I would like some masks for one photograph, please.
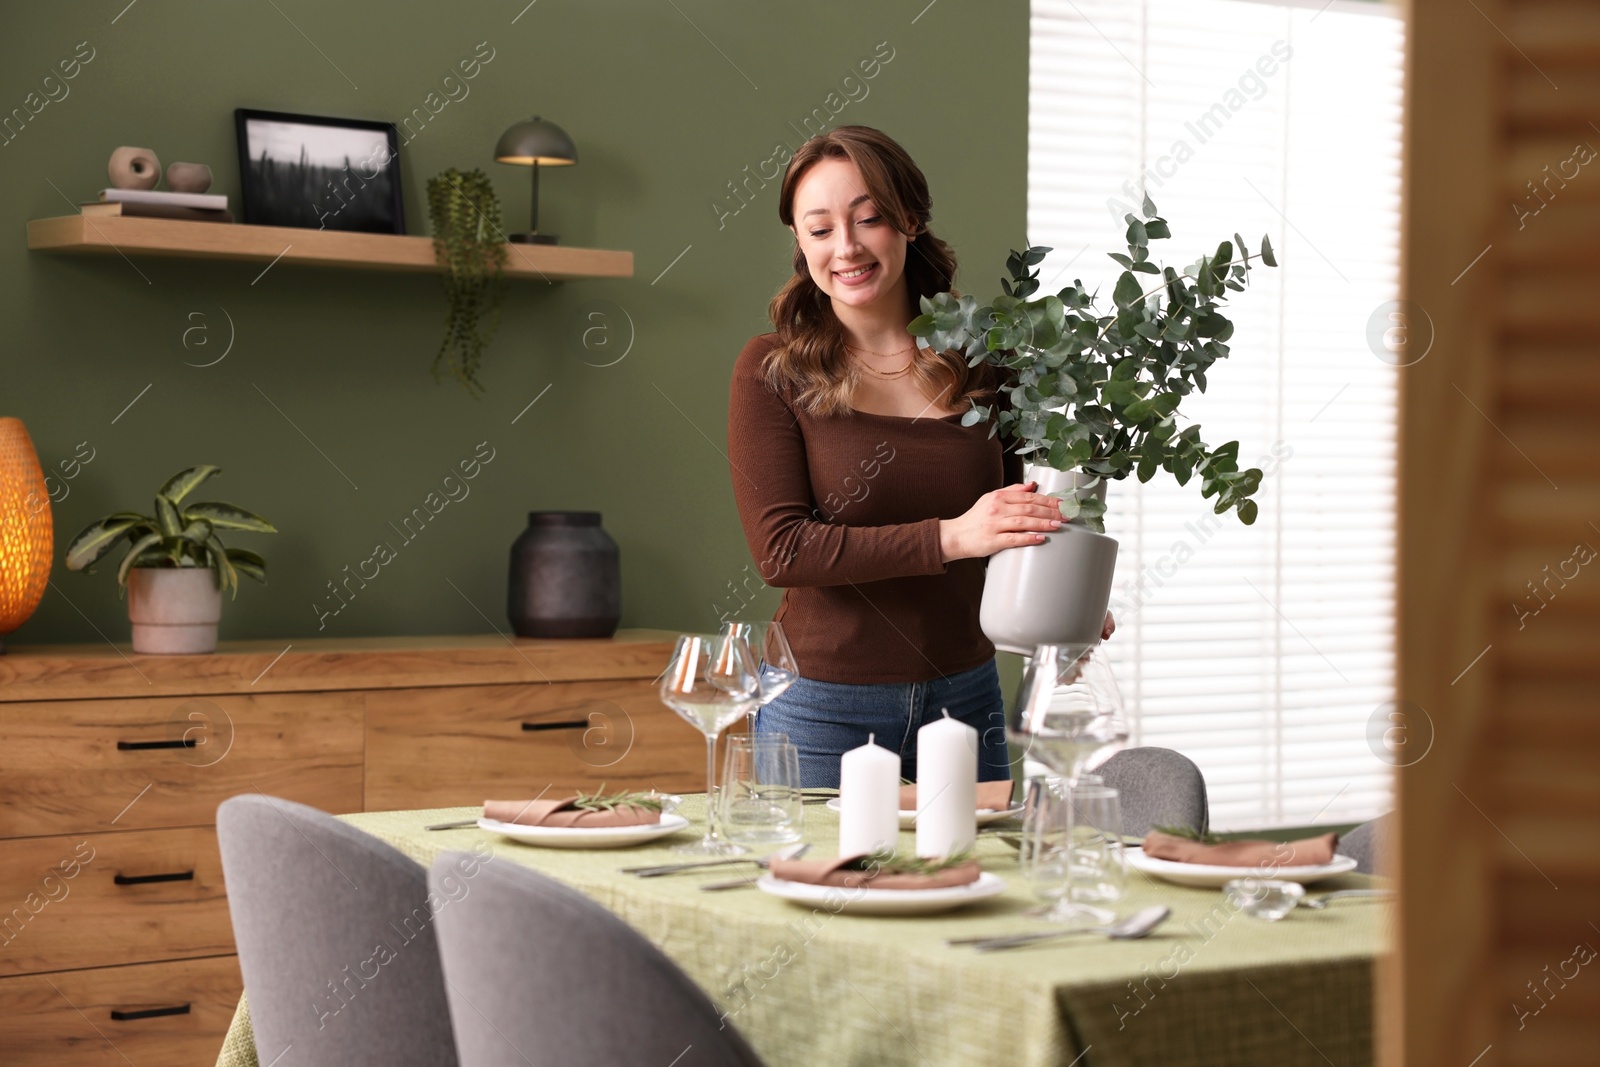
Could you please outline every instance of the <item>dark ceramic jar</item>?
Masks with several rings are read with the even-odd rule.
[[[554,638],[605,638],[613,635],[620,620],[620,563],[618,546],[602,527],[599,512],[530,511],[529,526],[511,546],[508,615],[516,634],[523,637]]]

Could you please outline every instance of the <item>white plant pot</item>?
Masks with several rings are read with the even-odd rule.
[[[128,606],[134,652],[144,654],[194,654],[215,652],[222,607],[222,594],[217,585],[214,571],[208,567],[164,568],[135,566],[128,573]]]
[[[980,612],[980,627],[998,649],[1030,656],[1039,643],[1094,644],[1100,640],[1112,590],[1118,546],[1116,539],[1091,531],[1076,523],[1065,523],[1059,530],[1046,533],[1044,543],[999,551],[989,558]],[[1090,481],[1089,475],[1030,464],[1023,479],[1038,482],[1038,493],[1080,493],[1104,499],[1107,483],[1103,480],[1091,490],[1078,490],[1079,483]]]

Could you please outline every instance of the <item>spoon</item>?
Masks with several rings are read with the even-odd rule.
[[[979,952],[996,951],[1046,941],[1075,934],[1088,933],[1103,934],[1112,939],[1127,940],[1143,938],[1170,917],[1170,908],[1163,906],[1151,906],[1135,912],[1123,919],[1103,926],[1057,929],[1013,935],[971,937],[947,940],[948,945],[972,944]]]
[[[630,873],[642,878],[654,877],[692,870],[747,863],[753,863],[763,868],[767,867],[772,859],[796,859],[811,848],[810,843],[797,843],[785,846],[764,857],[745,857],[620,869],[620,873]]]

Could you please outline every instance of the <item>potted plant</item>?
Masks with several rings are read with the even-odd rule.
[[[116,571],[120,595],[127,592],[134,652],[150,654],[208,653],[215,650],[223,589],[230,589],[236,599],[239,573],[266,584],[266,563],[260,555],[246,549],[224,546],[218,531],[278,532],[266,519],[228,503],[211,501],[182,504],[191,491],[221,469],[203,464],[180,472],[167,480],[154,497],[155,516],[120,511],[89,525],[73,539],[67,550],[66,565],[72,572],[87,569],[122,540],[130,544]]]
[[[1181,272],[1150,260],[1149,241],[1170,238],[1170,228],[1147,195],[1139,214],[1127,213],[1127,251],[1108,253],[1122,268],[1107,309],[1078,280],[1054,294],[1030,300],[1039,287],[1037,266],[1050,249],[1039,247],[1010,253],[1003,294],[982,305],[973,297],[944,292],[921,300],[922,313],[908,327],[923,348],[963,353],[972,367],[985,361],[1001,369],[1008,406],[972,404],[963,425],[992,421],[990,433],[1005,432],[1028,462],[1025,478],[1039,482],[1039,492],[1059,497],[1068,522],[1037,545],[1002,550],[989,559],[980,617],[984,631],[999,648],[1030,655],[1038,643],[1091,644],[1098,640],[1111,591],[1118,543],[1103,534],[1107,482],[1135,475],[1144,483],[1162,469],[1183,485],[1196,476],[1219,514],[1233,509],[1246,525],[1255,521],[1261,469],[1239,470],[1237,440],[1212,449],[1201,438],[1199,425],[1179,426],[1178,413],[1184,397],[1206,389],[1211,366],[1228,355],[1233,326],[1220,310],[1231,291],[1242,291],[1249,282],[1252,261],[1277,266],[1267,237],[1253,256],[1238,235]]]

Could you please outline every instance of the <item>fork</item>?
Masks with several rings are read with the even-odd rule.
[[[698,886],[701,891],[713,892],[755,886],[758,876],[754,876],[715,883],[708,883]],[[810,848],[809,843],[794,852],[791,856],[782,858],[796,859],[805,854]],[[769,869],[770,858],[758,862],[763,869]]]
[[[792,845],[785,846],[764,857],[745,857],[619,869],[621,873],[630,873],[642,878],[654,877],[687,871],[748,863],[754,863],[765,870],[772,859],[791,859],[798,858],[811,848],[811,844],[807,843],[796,846]]]

